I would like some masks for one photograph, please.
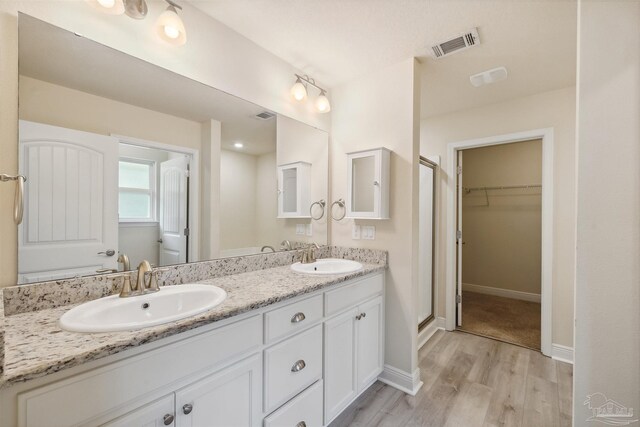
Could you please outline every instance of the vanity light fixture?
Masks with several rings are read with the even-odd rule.
[[[165,11],[161,14],[156,22],[156,30],[161,39],[169,43],[178,46],[186,44],[186,32],[184,24],[177,12],[177,9],[182,10],[182,7],[170,0],[165,0],[169,5]]]
[[[186,44],[186,31],[184,23],[178,14],[178,9],[182,10],[181,6],[171,0],[165,0],[169,5],[165,11],[159,16],[155,24],[156,33],[164,41],[170,44],[178,46]],[[105,14],[120,15],[126,13],[126,15],[134,19],[140,20],[145,18],[148,12],[147,0],[84,0],[88,3]]]
[[[319,97],[315,99],[315,107],[318,112],[323,113],[328,113],[331,109],[330,103],[326,94],[326,90],[322,88],[315,83],[315,80],[306,75],[302,76],[295,73],[296,81],[291,90],[291,94],[296,101],[302,101],[307,98],[307,89],[309,85],[314,87],[320,91]]]
[[[87,2],[100,11],[106,14],[116,15],[120,15],[125,12],[125,8],[123,0],[87,0]]]

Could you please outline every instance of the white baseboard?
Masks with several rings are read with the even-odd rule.
[[[506,289],[463,283],[462,288],[464,293],[465,291],[490,295],[508,298],[541,303],[541,295],[537,294],[524,292]]]
[[[434,335],[437,330],[445,330],[445,318],[441,317],[435,317],[431,322],[418,333],[418,350],[423,347],[430,338]]]
[[[410,395],[415,396],[424,383],[420,379],[420,369],[418,368],[411,374],[386,364],[385,363],[383,371],[379,376],[378,380]]]
[[[574,363],[574,348],[558,344],[552,344],[552,353],[551,355],[552,359],[572,364]]]

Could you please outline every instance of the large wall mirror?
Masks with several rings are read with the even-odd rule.
[[[23,220],[18,233],[18,283],[24,283],[112,272],[125,269],[120,254],[126,254],[133,269],[143,258],[158,266],[289,249],[311,242],[327,244],[327,222],[320,201],[327,199],[328,167],[328,134],[223,92],[21,13],[19,17],[19,171],[26,177]],[[285,164],[306,164],[305,186],[283,181],[279,174]],[[294,215],[278,214],[284,199],[289,207],[292,190],[301,204]]]

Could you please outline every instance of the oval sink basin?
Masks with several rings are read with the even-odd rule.
[[[356,261],[342,259],[328,258],[326,259],[319,259],[313,263],[303,264],[299,262],[291,265],[291,269],[297,272],[313,275],[345,274],[362,270],[362,264]]]
[[[124,298],[115,295],[88,302],[73,308],[60,317],[59,324],[62,329],[74,332],[110,332],[140,329],[179,320],[202,313],[215,307],[223,302],[228,294],[222,289],[216,286],[199,284],[184,284],[160,288],[159,292]]]

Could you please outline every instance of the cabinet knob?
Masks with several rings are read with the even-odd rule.
[[[373,185],[375,186],[379,186],[380,185],[378,181],[376,180],[377,181],[373,181]]]
[[[174,415],[172,414],[166,414],[165,416],[164,414],[163,421],[164,425],[168,425],[166,426],[173,424],[174,420]]]
[[[306,364],[304,360],[298,360],[293,366],[292,365],[291,372],[298,372],[302,370],[306,367]]]
[[[305,421],[301,421],[295,425],[297,426],[295,427],[305,427],[307,426]]]
[[[191,413],[193,409],[193,408],[192,404],[184,404],[182,408],[184,414],[187,415]]]
[[[306,319],[306,317],[304,313],[300,312],[297,312],[291,319],[291,323],[298,323]]]

